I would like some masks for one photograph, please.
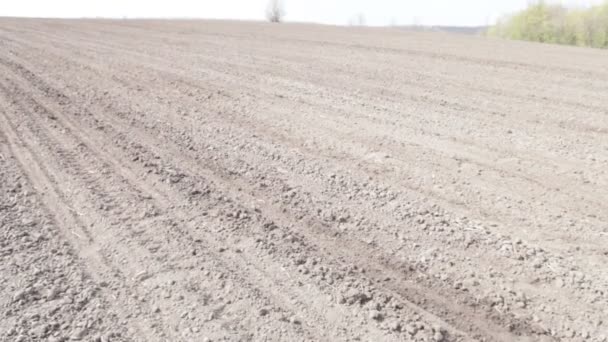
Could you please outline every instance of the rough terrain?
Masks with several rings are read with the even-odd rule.
[[[504,41],[450,34],[292,24],[204,21],[38,20],[0,18],[0,341],[608,341],[608,51]]]

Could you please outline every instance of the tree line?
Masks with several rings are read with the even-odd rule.
[[[549,4],[544,1],[540,1],[529,5],[527,9],[509,16],[501,18],[496,25],[488,30],[488,35],[512,39],[549,43],[562,44],[600,48],[608,48],[608,1],[588,8],[571,9],[557,4]]]

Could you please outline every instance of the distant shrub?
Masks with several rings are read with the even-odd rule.
[[[282,22],[285,15],[285,12],[283,4],[281,0],[270,0],[267,7],[266,12],[266,16],[269,22],[278,23]]]
[[[489,35],[512,39],[550,43],[563,44],[601,48],[608,48],[608,1],[601,5],[597,5],[586,9],[569,9],[560,5],[547,4],[543,0],[532,4],[526,9],[513,15],[501,18],[496,25],[487,30]]]

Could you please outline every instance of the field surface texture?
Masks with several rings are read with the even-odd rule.
[[[307,25],[195,21],[28,20],[0,18],[0,341],[598,341],[608,340],[608,52],[436,33]]]

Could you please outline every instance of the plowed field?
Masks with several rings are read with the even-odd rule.
[[[0,18],[0,341],[606,341],[608,334],[608,51],[433,33],[310,25],[209,21],[35,20]]]

